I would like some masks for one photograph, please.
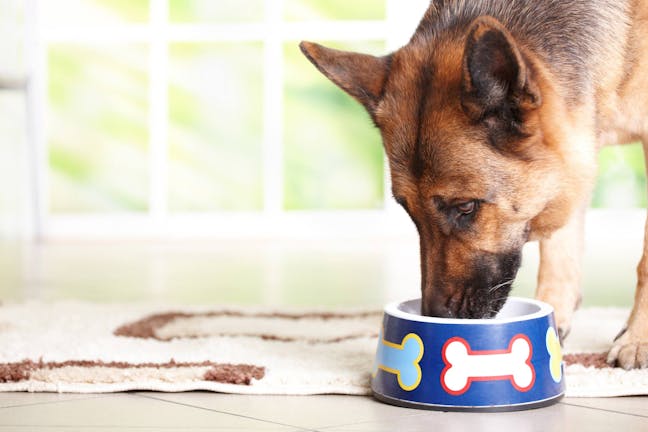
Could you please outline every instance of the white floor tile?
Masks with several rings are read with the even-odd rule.
[[[361,423],[326,429],[326,432],[397,432],[488,431],[561,432],[570,431],[585,431],[592,432],[616,430],[633,431],[648,431],[648,424],[644,418],[628,415],[618,414],[561,404],[553,406],[535,410],[506,413],[453,413],[431,412],[427,415],[401,418],[393,418],[386,421]]]
[[[143,427],[122,427],[118,426],[112,427],[90,427],[86,426],[80,427],[71,427],[67,426],[63,427],[27,426],[0,426],[0,432],[59,432],[63,431],[68,432],[180,432],[203,431],[226,432],[266,432],[273,431],[273,429],[252,429],[248,427],[227,428],[215,427],[188,428],[184,427],[157,427],[153,428]],[[293,432],[300,432],[299,429]],[[275,429],[279,431],[284,429]]]
[[[211,409],[223,412],[239,414],[259,419],[293,425],[303,428],[317,429],[361,422],[380,421],[394,418],[421,415],[424,411],[403,408],[382,404],[369,397],[329,395],[315,396],[254,396],[217,394],[205,392],[189,392],[187,393],[141,393],[148,396]]]
[[[84,399],[88,399],[101,396],[103,395],[87,394],[53,393],[39,393],[17,392],[0,392],[0,408],[19,406],[48,403],[55,403],[63,401]]]
[[[54,404],[42,404],[0,409],[0,426],[23,427],[27,430],[37,427],[52,427],[65,428],[71,427],[90,428],[115,428],[142,427],[166,429],[181,428],[179,429],[207,428],[215,430],[244,430],[289,431],[296,428],[282,426],[255,420],[150,399],[128,394],[117,394],[99,398],[64,401]]]
[[[639,397],[626,397],[604,398],[566,398],[563,402],[567,404],[575,405],[630,414],[643,416],[648,418],[648,396],[641,396]]]

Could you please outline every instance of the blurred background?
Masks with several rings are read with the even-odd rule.
[[[318,73],[296,47],[300,40],[313,40],[334,47],[382,55],[406,43],[426,7],[426,0],[0,0],[0,300],[73,298],[100,301],[134,301],[314,305],[380,305],[386,301],[415,296],[419,290],[418,243],[413,225],[393,201],[379,136],[362,108]],[[640,258],[646,202],[646,180],[641,146],[634,144],[604,149],[600,157],[600,175],[588,217],[584,288],[586,304],[629,305],[633,296],[636,264]],[[528,245],[515,293],[532,296],[537,266],[537,244]]]

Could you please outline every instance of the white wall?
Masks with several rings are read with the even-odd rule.
[[[0,0],[0,166],[0,239],[9,240],[21,237],[25,231],[25,224],[28,219],[27,211],[28,195],[27,183],[29,179],[26,147],[25,102],[24,92],[18,87],[24,80],[22,13],[22,2],[15,0]]]

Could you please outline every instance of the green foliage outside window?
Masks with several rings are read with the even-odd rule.
[[[169,120],[169,170],[168,193],[171,211],[261,210],[263,203],[262,130],[263,126],[262,111],[263,104],[262,69],[258,66],[263,54],[262,43],[179,43],[170,45]]]
[[[143,212],[148,211],[149,177],[149,51],[149,43],[88,43],[83,42],[52,44],[48,47],[48,83],[47,140],[48,146],[50,211],[57,213],[112,212],[116,211]],[[261,211],[263,204],[263,105],[264,41],[242,42],[186,42],[169,44],[168,110],[168,203],[171,212],[236,211]],[[283,173],[284,209],[294,210],[378,209],[383,207],[383,153],[379,136],[362,107],[319,74],[299,52],[296,40],[283,45]],[[646,207],[646,177],[640,144],[604,148],[600,155],[600,176],[592,198],[593,207]],[[149,19],[149,0],[59,0],[43,2],[46,22],[55,25],[81,25],[145,24]],[[169,0],[169,24],[210,24],[263,22],[265,0]],[[385,20],[385,2],[380,0],[285,0],[282,16],[286,22],[340,20]],[[326,43],[330,46],[384,55],[384,42],[366,41],[350,43]],[[68,13],[73,4],[78,13]]]
[[[286,44],[284,49],[285,59],[285,105],[284,118],[285,184],[284,191],[286,208],[290,210],[315,209],[373,209],[383,207],[383,151],[378,130],[373,125],[363,107],[324,78],[303,56],[295,44]],[[327,43],[331,47],[379,53],[384,49],[382,43],[343,44]]]
[[[378,0],[284,0],[284,18],[288,21],[303,21],[340,20],[383,20],[386,16],[386,2]]]
[[[57,212],[146,211],[148,203],[148,98],[147,47],[140,45],[71,46],[66,44],[50,46],[48,57],[49,80],[48,141],[50,196],[50,211]]]

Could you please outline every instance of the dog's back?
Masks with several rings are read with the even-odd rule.
[[[449,33],[462,32],[475,18],[485,15],[491,16],[502,22],[517,39],[542,58],[556,75],[567,98],[576,102],[607,82],[616,80],[614,72],[621,69],[624,62],[627,34],[631,24],[629,17],[634,6],[632,1],[624,0],[464,0],[432,0],[431,5],[412,39],[413,43],[429,44],[430,40],[443,37]]]

